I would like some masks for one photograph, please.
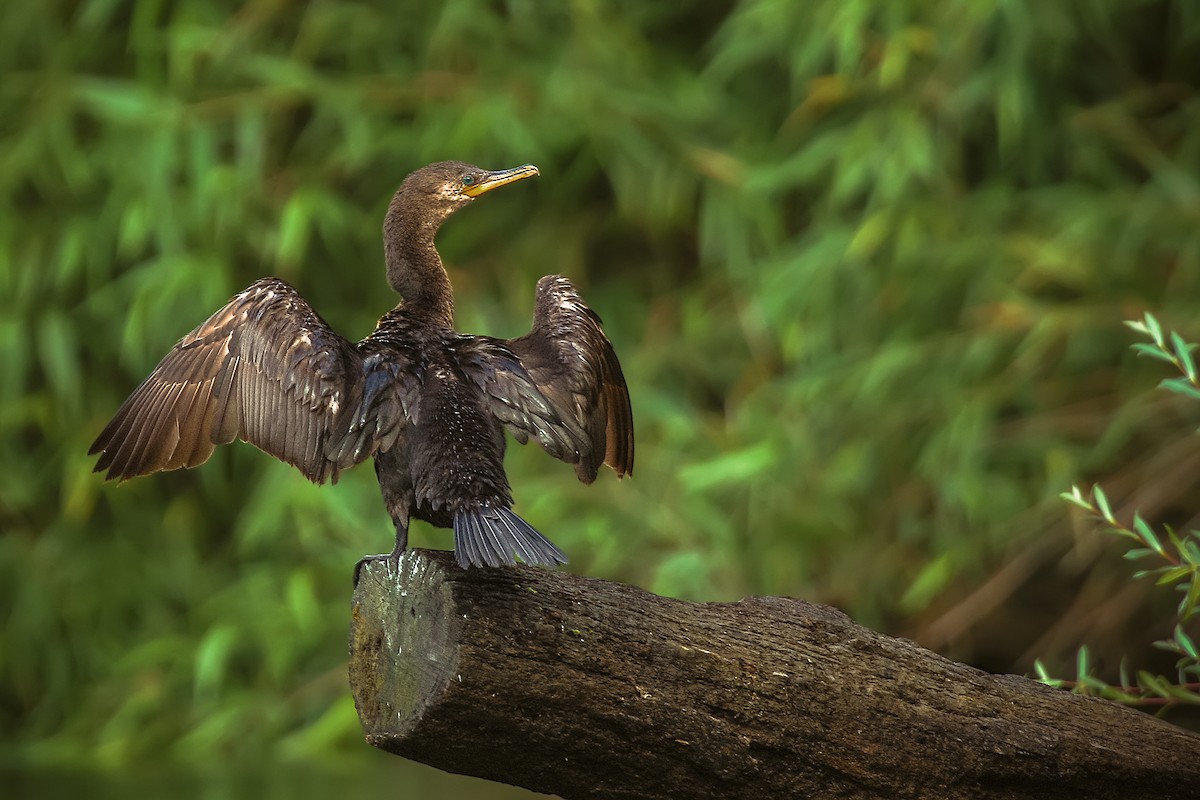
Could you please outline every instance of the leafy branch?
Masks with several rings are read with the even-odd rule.
[[[1192,352],[1198,345],[1194,343],[1187,343],[1176,331],[1165,334],[1160,324],[1154,316],[1147,312],[1141,320],[1132,320],[1124,322],[1128,327],[1151,338],[1153,343],[1135,343],[1132,347],[1138,354],[1164,361],[1173,365],[1182,373],[1182,377],[1165,379],[1160,383],[1159,387],[1181,394],[1195,400],[1200,400],[1200,385]]]
[[[1052,678],[1039,659],[1034,666],[1041,682],[1086,694],[1094,694],[1127,704],[1168,707],[1179,703],[1200,704],[1200,651],[1183,626],[1200,611],[1200,532],[1194,530],[1182,535],[1166,525],[1159,533],[1136,512],[1129,526],[1116,517],[1102,488],[1095,484],[1086,496],[1077,485],[1060,497],[1103,521],[1108,532],[1131,539],[1136,545],[1125,553],[1125,559],[1147,563],[1148,567],[1135,573],[1134,578],[1153,578],[1158,586],[1170,587],[1182,595],[1177,608],[1177,620],[1171,638],[1154,642],[1155,647],[1178,655],[1176,681],[1140,669],[1132,679],[1123,663],[1119,685],[1110,685],[1092,674],[1089,653],[1085,646],[1078,651],[1075,681]],[[1198,345],[1186,342],[1177,332],[1166,333],[1153,315],[1146,313],[1142,320],[1126,321],[1130,328],[1149,337],[1151,343],[1139,342],[1132,346],[1136,353],[1173,364],[1182,377],[1163,379],[1159,387],[1200,401],[1200,385],[1192,352]]]

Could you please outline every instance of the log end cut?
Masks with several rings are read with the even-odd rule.
[[[383,739],[404,738],[421,721],[429,705],[441,697],[450,683],[457,678],[462,620],[445,580],[445,563],[410,549],[400,558],[398,572],[385,560],[364,563],[353,598],[350,640],[350,677],[355,703],[368,742],[383,747]]]

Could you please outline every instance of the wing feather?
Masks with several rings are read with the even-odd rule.
[[[550,455],[573,464],[580,480],[588,484],[595,479],[601,464],[609,464],[621,477],[632,473],[634,458],[634,429],[628,389],[618,359],[601,326],[601,319],[585,304],[569,280],[560,276],[547,276],[538,281],[533,324],[529,334],[503,343],[492,339],[493,351],[483,350],[483,367],[474,371],[485,376],[484,383],[493,414],[502,421],[520,443],[534,437]]]
[[[506,342],[482,336],[462,336],[453,350],[464,373],[471,377],[483,391],[490,412],[500,421],[519,443],[524,444],[532,437],[553,457],[575,464],[590,453],[591,444],[585,432],[572,416],[561,414],[544,394]]]
[[[165,469],[173,469],[195,466],[207,459],[214,447],[211,438],[204,435],[206,419],[204,393],[200,384],[194,383],[188,386],[186,402],[180,404],[181,411],[178,421],[178,431],[179,435],[177,448],[167,462]]]
[[[389,404],[385,396],[363,411],[362,423],[356,424],[364,380],[363,359],[355,346],[333,331],[288,283],[274,278],[258,281],[178,342],[120,408],[93,444],[90,453],[100,455],[95,468],[111,479],[125,479],[158,471],[199,465],[210,457],[216,445],[239,438],[294,466],[315,482],[323,482],[375,452],[375,415]]]

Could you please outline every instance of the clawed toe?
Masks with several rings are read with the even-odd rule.
[[[363,556],[357,563],[354,571],[353,584],[356,589],[360,580],[363,567],[368,563],[381,561],[387,564],[389,573],[392,577],[399,574],[399,562],[405,550],[403,549],[394,549],[392,552],[388,553]]]

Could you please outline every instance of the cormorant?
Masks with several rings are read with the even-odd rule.
[[[290,284],[273,277],[257,281],[178,342],[119,409],[88,451],[100,455],[95,468],[118,480],[204,463],[217,445],[241,439],[294,466],[313,482],[336,481],[340,471],[373,457],[384,502],[396,528],[393,553],[363,559],[397,558],[406,548],[409,522],[413,517],[453,529],[457,562],[463,566],[566,563],[563,552],[516,514],[503,465],[505,428],[522,444],[533,438],[552,456],[572,464],[581,482],[592,483],[602,463],[624,476],[632,472],[634,452],[632,410],[621,367],[597,315],[585,305],[568,278],[551,275],[538,280],[532,330],[512,340],[458,333],[453,327],[453,292],[433,239],[444,219],[489,190],[539,174],[533,165],[492,172],[461,162],[440,162],[410,173],[392,198],[382,227],[388,283],[402,298],[357,345],[333,331]]]

